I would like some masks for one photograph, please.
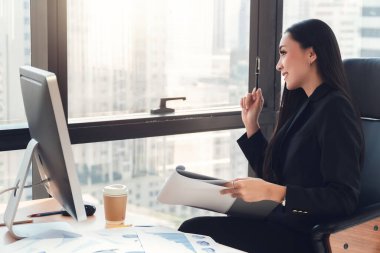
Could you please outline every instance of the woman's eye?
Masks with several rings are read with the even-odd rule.
[[[284,51],[280,51],[280,55],[285,55],[287,53]]]

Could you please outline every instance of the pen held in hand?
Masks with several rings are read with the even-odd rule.
[[[256,89],[255,90],[257,91],[259,87],[258,84],[258,79],[260,72],[260,57],[257,56],[256,59],[255,77],[255,83],[256,87],[255,85]]]

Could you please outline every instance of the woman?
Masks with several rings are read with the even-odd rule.
[[[272,200],[280,203],[265,220],[257,220],[239,217],[199,217],[184,222],[178,230],[209,235],[220,243],[249,252],[259,253],[282,252],[313,252],[309,232],[315,224],[351,214],[357,207],[360,184],[360,171],[363,148],[363,137],[359,119],[350,98],[339,49],[335,36],[329,26],[320,20],[313,19],[298,23],[286,30],[280,42],[279,49],[280,58],[276,67],[283,77],[285,81],[278,121],[273,136],[268,144],[260,129],[258,119],[263,106],[263,98],[261,90],[253,91],[241,99],[242,119],[247,132],[237,142],[259,178],[236,179],[226,185],[222,193],[251,202],[263,200]]]

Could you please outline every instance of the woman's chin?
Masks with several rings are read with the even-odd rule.
[[[302,87],[300,84],[301,83],[290,82],[286,82],[286,88],[289,90],[295,90]]]
[[[298,88],[299,87],[295,87],[295,85],[291,83],[286,82],[286,88],[289,90],[294,90]]]

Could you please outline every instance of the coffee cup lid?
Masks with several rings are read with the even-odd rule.
[[[114,185],[109,185],[104,187],[103,189],[103,193],[109,195],[124,195],[128,193],[127,187],[125,185],[119,184],[112,184]]]

